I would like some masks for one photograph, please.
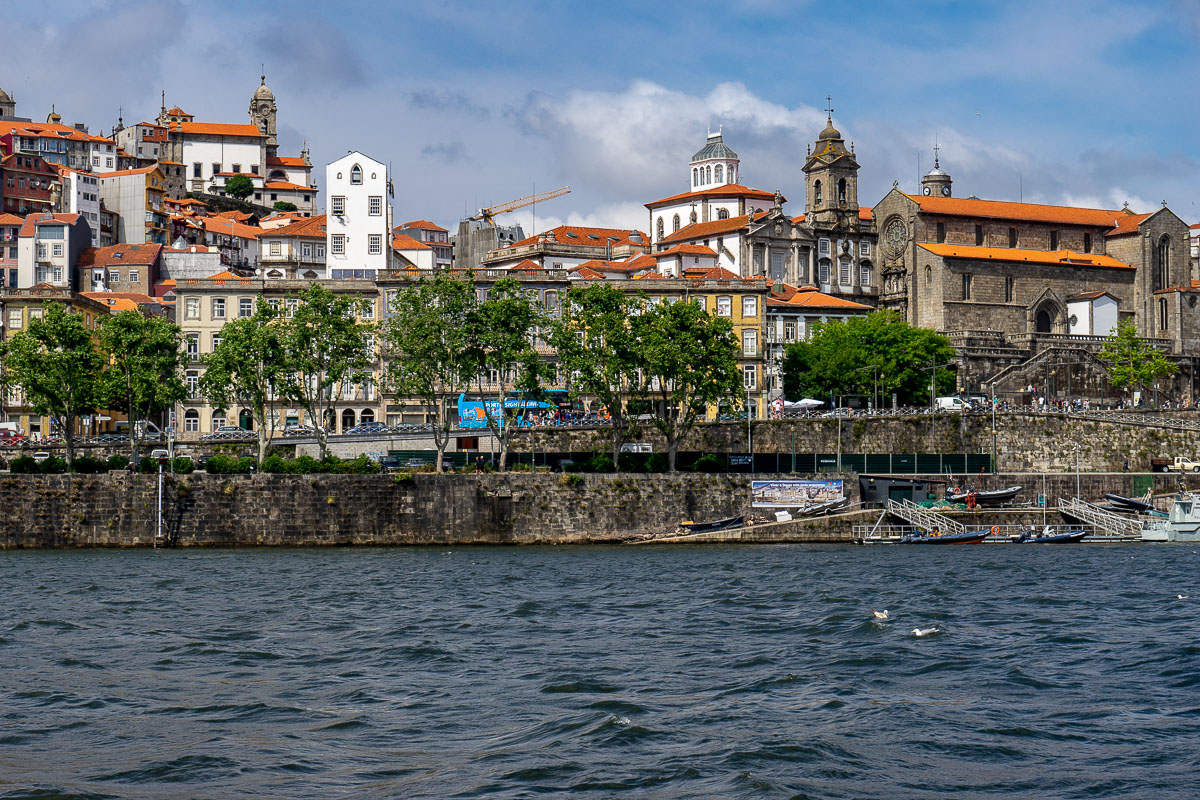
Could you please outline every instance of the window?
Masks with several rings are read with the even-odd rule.
[[[544,294],[543,306],[547,314],[552,317],[558,317],[560,312],[559,297],[559,293],[555,290],[547,290]]]
[[[932,274],[932,270],[930,265],[926,265],[925,269],[925,273],[927,281],[927,285],[932,285],[933,281]]]
[[[52,255],[55,257],[63,257],[63,245],[60,243],[54,243],[52,246]]]
[[[839,204],[845,204],[847,201],[847,184],[845,178],[839,180],[838,185],[838,200]]]
[[[1005,302],[1012,302],[1014,294],[1014,278],[1010,276],[1005,278]]]
[[[7,327],[11,330],[21,329],[23,326],[22,309],[18,308],[10,308],[8,314],[8,322]]]
[[[298,308],[299,300],[296,298],[289,298],[285,300],[285,316],[288,318],[293,318]]]
[[[212,163],[212,175],[215,176],[219,174],[222,171],[220,163]]]
[[[871,246],[870,242],[866,241],[862,241],[860,244],[860,257],[869,257],[871,253]]]
[[[1160,331],[1168,331],[1168,307],[1166,298],[1159,298]]]
[[[382,235],[378,234],[368,234],[368,254],[374,255],[382,253]]]
[[[129,283],[133,284],[139,282],[140,276],[140,271],[138,270],[130,269],[128,275],[128,279]]]
[[[822,195],[822,184],[820,180],[814,182],[814,206],[820,206],[823,200]]]
[[[851,263],[849,259],[842,259],[839,264],[839,282],[843,285],[850,285],[852,277]]]
[[[190,409],[185,412],[184,419],[184,430],[187,432],[198,432],[199,428],[199,414],[197,410],[193,409]]]
[[[796,329],[796,324],[792,321],[788,321],[784,323],[784,342],[789,343],[795,341]]]
[[[105,274],[103,269],[99,269],[97,270],[93,270],[92,275],[92,280],[93,288],[103,284]]]
[[[715,182],[719,183],[723,182],[723,166],[719,164],[716,165],[714,170]]]
[[[212,349],[214,353],[217,350],[223,340],[223,336],[220,334],[212,334]]]
[[[47,258],[47,245],[39,243],[37,246],[37,260],[43,260]]]
[[[232,166],[232,172],[237,173],[241,173],[241,165],[236,163],[235,162]]]
[[[656,226],[657,239],[660,240],[664,237],[664,221],[662,217],[659,217],[657,221]]]
[[[749,389],[753,389],[757,388],[757,365],[751,364],[745,364],[743,367],[743,378],[744,388]]]
[[[698,186],[699,184],[698,169],[694,167],[692,171],[693,173],[693,185]]]
[[[369,208],[368,213],[372,216],[380,216],[382,213],[382,196],[371,196],[369,199]]]
[[[1058,250],[1059,240],[1059,232],[1056,230],[1052,230],[1050,233],[1050,250]]]
[[[757,297],[751,296],[743,296],[742,301],[742,317],[754,318],[757,317]]]
[[[253,298],[247,297],[239,298],[239,317],[249,317],[253,315],[253,307],[254,303]]]
[[[1018,243],[1017,230],[1015,227],[1009,227],[1009,248],[1016,248]]]
[[[724,317],[732,317],[732,297],[728,296],[721,296],[717,298],[717,315]]]
[[[374,319],[374,311],[375,305],[373,300],[368,299],[364,301],[363,306],[362,304],[361,318],[365,320]]]
[[[971,300],[972,280],[972,276],[969,272],[962,275],[962,300]]]
[[[975,246],[982,246],[984,241],[983,236],[983,226],[980,224],[975,224]]]
[[[193,361],[198,360],[199,354],[199,334],[189,332],[186,336],[186,353],[188,360]]]
[[[303,243],[302,247],[302,251],[303,257],[307,258],[311,257],[313,252],[313,248],[311,243]]]
[[[340,234],[331,235],[331,252],[336,255],[345,255],[345,236]]]
[[[108,274],[109,274],[109,284],[111,285],[120,283],[120,273],[114,270],[110,270]]]
[[[188,370],[185,374],[185,386],[188,398],[197,398],[199,395],[199,372],[195,370]]]
[[[350,179],[350,183],[354,185],[361,185],[363,181],[363,172],[361,167],[357,163],[351,168]]]
[[[277,240],[269,242],[269,254],[272,256],[281,256],[281,242]]]
[[[1154,284],[1154,289],[1160,289],[1168,287],[1170,283],[1170,238],[1164,235],[1159,241],[1157,248],[1157,269]]]
[[[212,319],[225,319],[225,306],[226,302],[224,298],[213,298],[212,303]]]
[[[188,297],[185,301],[185,319],[199,319],[200,315],[200,302],[199,298],[193,297]]]
[[[343,216],[345,213],[345,196],[335,196],[331,198],[331,213],[337,216]]]
[[[819,282],[826,285],[830,283],[831,274],[831,266],[829,260],[824,260],[820,262],[818,272],[819,278]]]
[[[860,264],[860,285],[866,287],[871,285],[872,271],[871,265],[867,264]]]
[[[706,183],[712,183],[712,167],[710,166],[705,169]]]
[[[819,253],[824,255],[825,254],[829,254],[830,252],[831,243],[829,239],[824,238],[819,240]]]
[[[673,218],[673,233],[679,230],[681,226],[681,220],[679,215],[675,214]]]
[[[937,243],[945,243],[946,239],[946,228],[944,222],[938,222],[936,225],[936,239]]]
[[[721,220],[729,218],[729,214],[728,210],[724,208],[720,208],[717,212],[717,219],[721,219]]]
[[[758,330],[744,330],[742,338],[743,356],[748,357],[757,357],[758,334]]]
[[[1085,253],[1091,253],[1092,249],[1092,236],[1090,232],[1084,232],[1084,242],[1083,249]]]

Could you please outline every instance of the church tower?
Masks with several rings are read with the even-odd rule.
[[[0,119],[15,117],[15,109],[16,107],[15,100],[6,92],[0,87]]]
[[[852,149],[847,149],[841,134],[832,124],[832,106],[827,111],[827,125],[819,134],[807,157],[803,170],[806,176],[806,218],[810,224],[819,227],[835,226],[841,222],[851,222],[858,225],[857,176],[859,165]]]
[[[926,196],[943,197],[952,197],[952,181],[951,176],[940,168],[938,150],[939,149],[935,144],[935,165],[922,179],[922,194]]]
[[[709,133],[704,147],[694,154],[689,164],[691,191],[699,191],[737,183],[740,162],[736,153],[723,142],[722,131],[715,133]]]
[[[266,137],[265,144],[267,157],[276,157],[278,148],[276,122],[277,108],[274,94],[265,84],[265,73],[260,76],[261,80],[260,85],[255,91],[250,102],[249,113],[250,122],[259,128],[260,132]]]

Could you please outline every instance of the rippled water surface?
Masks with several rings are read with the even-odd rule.
[[[387,797],[423,798],[626,797],[675,798],[1195,798],[1200,796],[1200,558],[1191,546],[992,546],[952,548],[838,547],[260,550],[0,553],[0,798]],[[918,639],[910,631],[933,626],[942,632]],[[870,609],[889,609],[890,620],[876,622]]]

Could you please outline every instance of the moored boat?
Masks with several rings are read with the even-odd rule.
[[[1153,509],[1153,504],[1146,500],[1125,497],[1114,493],[1106,493],[1104,498],[1114,505],[1120,506],[1125,510],[1130,511],[1147,512]]]
[[[1087,535],[1085,530],[1071,530],[1059,532],[1055,532],[1053,528],[1047,527],[1040,532],[1027,530],[1022,532],[1019,536],[1013,538],[1015,542],[1029,544],[1061,544],[1078,543]]]
[[[799,516],[811,516],[829,512],[838,509],[847,503],[847,497],[840,497],[832,500],[810,504],[800,507],[797,512]]]
[[[717,531],[741,527],[744,525],[745,519],[744,515],[737,516],[708,522],[703,522],[683,521],[678,524],[690,533],[700,533]]]
[[[999,505],[1013,500],[1023,487],[1018,485],[1002,489],[986,490],[972,490],[952,488],[948,488],[944,497],[948,502],[959,503],[967,503],[969,495],[973,494],[976,506],[990,506]]]
[[[974,531],[966,531],[962,533],[942,534],[936,531],[929,533],[917,533],[904,537],[900,540],[900,544],[920,544],[943,545],[980,543],[992,534],[991,530],[985,529]]]
[[[1166,519],[1154,518],[1142,521],[1141,541],[1192,542],[1200,542],[1200,495],[1185,493],[1174,498],[1169,514]]]

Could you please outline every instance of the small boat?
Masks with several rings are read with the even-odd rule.
[[[707,522],[700,522],[684,521],[679,523],[679,526],[692,533],[701,533],[718,531],[741,527],[745,524],[745,515],[740,515],[733,517]]]
[[[1127,510],[1143,512],[1149,511],[1153,509],[1153,503],[1143,500],[1125,497],[1112,493],[1106,493],[1104,498],[1114,505],[1122,506]]]
[[[988,490],[971,490],[952,488],[948,488],[945,495],[946,501],[954,503],[966,503],[970,493],[974,494],[976,506],[996,506],[1010,501],[1020,493],[1022,486],[1018,485],[1002,489]]]
[[[1153,518],[1142,522],[1141,541],[1188,542],[1200,542],[1200,496],[1188,493],[1175,496],[1167,519]]]
[[[1085,530],[1070,530],[1056,533],[1052,527],[1048,526],[1039,533],[1035,530],[1028,530],[1024,531],[1012,540],[1017,543],[1046,544],[1061,544],[1078,543],[1087,535]]]
[[[981,542],[992,534],[991,530],[985,529],[953,534],[940,534],[936,532],[928,534],[924,533],[916,533],[905,537],[900,540],[900,544],[930,544],[935,545],[972,544]]]
[[[809,504],[799,508],[797,513],[802,516],[811,516],[830,512],[839,508],[847,503],[847,497],[840,497],[827,501]]]

